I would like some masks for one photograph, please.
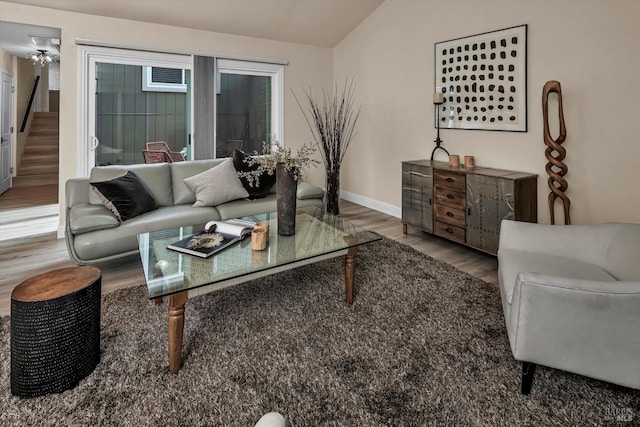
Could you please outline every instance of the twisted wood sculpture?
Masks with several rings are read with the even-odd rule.
[[[560,198],[563,204],[565,225],[570,224],[570,200],[565,193],[568,187],[567,181],[563,177],[567,174],[568,168],[566,164],[562,162],[566,155],[566,149],[561,144],[566,140],[566,130],[563,113],[561,86],[558,81],[547,81],[543,88],[542,100],[544,127],[544,141],[547,146],[545,151],[545,155],[548,161],[545,168],[548,175],[548,185],[551,190],[548,197],[550,212],[551,224],[555,224],[554,206],[556,199]],[[550,93],[557,93],[558,99],[559,123],[559,135],[555,140],[551,137],[549,127],[548,97]]]

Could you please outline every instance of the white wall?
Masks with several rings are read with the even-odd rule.
[[[440,130],[441,137],[450,153],[476,156],[476,165],[538,173],[539,222],[549,223],[548,194],[542,112],[542,87],[547,80],[559,80],[562,89],[567,138],[563,145],[567,150],[568,179],[572,224],[614,221],[640,222],[640,143],[636,131],[640,109],[640,24],[640,2],[631,0],[510,0],[429,0],[388,0],[334,49],[334,79],[339,82],[347,75],[356,77],[357,95],[364,105],[357,136],[349,150],[341,173],[343,190],[399,209],[401,202],[401,161],[430,157],[436,134],[433,124],[434,43],[528,23],[528,133],[461,130]],[[556,223],[564,221],[559,200],[556,205]],[[557,108],[552,108],[551,129],[557,129]]]
[[[7,73],[12,74],[13,72],[13,64],[12,57],[9,53],[2,49],[0,49],[0,70],[2,70],[6,72]]]
[[[64,184],[66,180],[76,175],[78,158],[79,94],[79,48],[75,43],[75,39],[90,39],[116,43],[165,48],[169,50],[192,50],[233,55],[285,59],[290,62],[285,68],[285,144],[295,148],[310,139],[306,122],[292,98],[290,90],[303,86],[317,88],[330,87],[332,79],[332,49],[217,33],[97,16],[29,6],[0,1],[0,16],[6,21],[60,28],[62,33],[60,76],[60,182],[61,220],[64,224]],[[323,171],[319,168],[310,172],[308,179],[317,184],[323,184]]]

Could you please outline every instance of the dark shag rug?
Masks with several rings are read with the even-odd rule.
[[[344,302],[343,258],[333,259],[189,300],[187,305],[182,368],[176,376],[168,373],[167,346],[167,306],[150,303],[143,286],[115,292],[103,297],[102,311],[101,360],[95,371],[72,390],[59,394],[24,400],[10,395],[9,317],[0,318],[0,425],[63,425],[252,426],[264,412],[280,411],[292,426],[413,426],[600,425],[614,423],[617,414],[632,414],[631,425],[640,421],[640,392],[546,367],[538,367],[531,396],[520,395],[520,364],[514,360],[508,346],[498,289],[399,243],[387,239],[362,247],[357,256],[355,303],[349,307]]]

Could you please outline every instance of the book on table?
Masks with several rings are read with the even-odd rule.
[[[168,245],[169,249],[203,258],[207,258],[229,247],[251,233],[255,224],[254,222],[240,219],[235,219],[224,221],[211,221],[206,224],[203,231],[192,235]]]

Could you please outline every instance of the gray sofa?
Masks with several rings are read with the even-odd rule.
[[[192,207],[196,199],[194,192],[184,183],[184,179],[201,173],[221,163],[225,159],[212,159],[171,163],[94,167],[89,178],[76,178],[66,181],[66,213],[65,236],[69,255],[76,264],[94,264],[137,253],[138,249],[137,234],[187,225],[204,224],[211,220],[222,220],[276,211],[275,185],[271,193],[264,198],[251,200],[247,199],[240,199],[209,207]],[[124,175],[129,170],[133,171],[147,188],[153,197],[158,208],[122,222],[105,206],[91,190],[90,182],[104,181]],[[298,185],[297,196],[297,207],[315,206],[323,208],[324,189],[302,182]]]
[[[529,394],[537,364],[575,373],[640,390],[640,224],[611,223],[592,225],[546,225],[504,220],[501,225],[500,240],[498,255],[500,292],[510,346],[515,359],[523,362],[522,393]]]

